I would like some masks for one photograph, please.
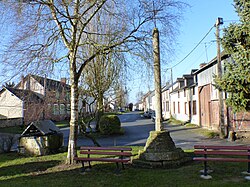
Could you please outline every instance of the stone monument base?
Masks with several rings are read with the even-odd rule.
[[[181,148],[176,148],[174,143],[168,131],[151,131],[150,134],[143,151],[139,153],[138,157],[134,159],[133,160],[132,162],[135,167],[152,168],[174,168],[178,167],[191,160],[193,160],[189,157],[186,157],[185,154]]]

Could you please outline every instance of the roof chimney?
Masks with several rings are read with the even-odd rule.
[[[207,65],[207,63],[201,63],[200,65],[200,69]]]
[[[23,91],[24,87],[24,76],[22,74],[21,79],[21,88]]]
[[[62,83],[66,84],[66,80],[68,79],[65,78],[61,78],[61,83]]]

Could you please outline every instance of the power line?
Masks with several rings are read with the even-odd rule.
[[[205,35],[198,43],[184,58],[173,66],[170,68],[174,68],[175,67],[184,61],[188,56],[192,54],[192,53],[202,42],[208,35],[214,27],[214,24]]]

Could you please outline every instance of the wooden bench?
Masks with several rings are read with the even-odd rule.
[[[247,172],[244,173],[246,174],[250,174],[250,146],[223,146],[203,145],[194,145],[194,154],[199,155],[204,155],[200,157],[194,157],[193,160],[196,161],[204,161],[204,170],[202,170],[203,175],[200,176],[205,179],[208,179],[213,178],[208,174],[213,171],[208,170],[208,166],[207,163],[208,161],[227,162],[246,162],[248,163],[248,167]]]
[[[131,148],[117,147],[80,147],[80,152],[79,157],[75,157],[74,160],[78,161],[76,162],[81,162],[82,164],[81,172],[84,173],[85,171],[84,163],[87,162],[88,162],[88,169],[91,169],[91,161],[106,162],[111,162],[116,163],[117,169],[116,167],[116,172],[118,173],[120,172],[119,163],[121,163],[122,167],[123,170],[124,168],[124,163],[128,163],[130,160],[130,156],[132,156],[132,152],[131,154],[132,149]],[[99,157],[95,156],[93,155],[99,155]]]

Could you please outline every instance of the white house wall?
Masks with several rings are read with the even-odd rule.
[[[188,91],[190,92],[189,95],[190,99],[189,97],[189,102],[190,100],[192,104],[194,100],[195,102],[196,100],[196,114],[193,114],[193,107],[191,107],[191,121],[189,121],[193,124],[199,125],[199,101],[198,90],[198,86],[196,86],[194,87],[195,91],[195,93],[193,96],[193,91],[192,89]]]
[[[155,95],[153,95],[151,100],[150,107],[151,110],[155,110],[156,106],[156,99]]]
[[[164,90],[166,91],[162,92],[162,108],[163,118],[165,119],[169,119],[171,117],[170,110],[170,102],[169,98],[170,98],[169,94],[169,90]],[[168,107],[167,105],[168,102]]]
[[[29,76],[27,80],[25,80],[23,84],[24,84],[22,89],[22,84],[21,84],[17,87],[18,89],[31,90],[34,92],[35,92],[41,95],[44,95],[44,87],[36,80],[31,76]]]
[[[201,87],[206,85],[211,84],[211,100],[217,100],[218,98],[218,90],[213,86],[214,82],[214,75],[218,74],[217,73],[217,63],[214,64],[214,65],[210,67],[199,73],[198,74],[198,87]],[[225,60],[223,60],[222,63],[222,70],[224,70],[224,66]]]
[[[22,104],[23,102],[17,97],[9,91],[7,90],[5,90],[0,96],[0,116],[2,116],[4,118],[21,118],[23,117],[22,108]]]

